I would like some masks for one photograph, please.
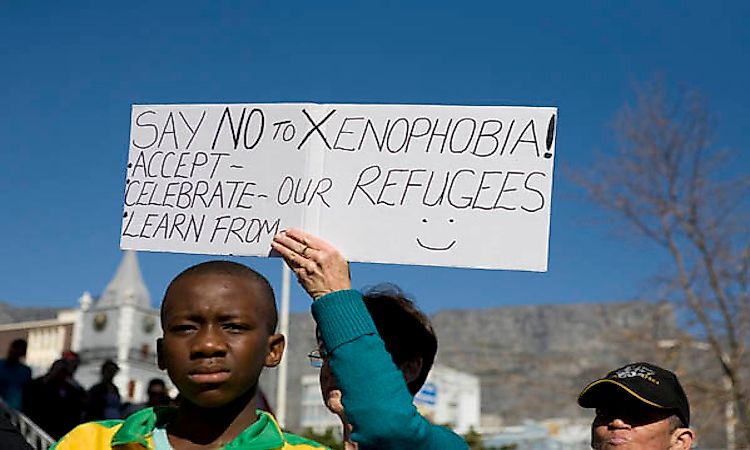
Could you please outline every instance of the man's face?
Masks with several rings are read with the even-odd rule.
[[[634,399],[624,399],[620,401],[608,401],[607,406],[596,410],[597,414],[592,424],[592,448],[596,450],[659,450],[682,449],[672,434],[676,433],[672,428],[669,418],[672,412],[651,407]]]
[[[165,386],[156,383],[149,386],[147,393],[148,397],[148,403],[154,405],[162,405],[168,403],[167,394]]]
[[[283,353],[284,337],[270,332],[268,322],[269,306],[266,299],[259,295],[259,289],[253,281],[239,276],[220,274],[187,275],[173,284],[164,300],[163,311],[163,337],[158,348],[160,368],[167,370],[170,377],[185,399],[199,406],[209,408],[223,406],[243,396],[252,397],[260,374],[264,366],[272,367],[278,364]]]

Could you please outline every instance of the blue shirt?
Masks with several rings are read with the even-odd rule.
[[[24,385],[31,379],[31,369],[21,362],[11,363],[4,359],[0,360],[0,397],[11,407],[17,410],[21,410]]]

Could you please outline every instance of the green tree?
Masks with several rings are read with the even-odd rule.
[[[327,428],[324,433],[317,433],[310,428],[306,428],[304,432],[300,436],[313,440],[322,444],[328,447],[333,450],[343,450],[343,443],[340,437],[336,436],[332,428]]]
[[[470,450],[514,450],[518,447],[516,444],[504,445],[500,447],[488,447],[484,445],[481,434],[476,431],[472,426],[467,433],[463,435],[464,440],[466,441],[468,445]]]

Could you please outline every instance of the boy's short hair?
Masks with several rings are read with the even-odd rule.
[[[225,275],[246,278],[257,286],[259,293],[266,302],[268,306],[268,311],[267,324],[269,328],[269,333],[274,333],[276,329],[278,319],[274,292],[272,287],[266,278],[256,271],[247,266],[236,262],[224,260],[213,260],[194,265],[184,270],[175,277],[169,284],[164,295],[165,300],[169,292],[172,287],[177,281],[190,276],[207,275]],[[164,301],[162,301],[161,314],[161,322],[164,323]]]
[[[422,367],[418,377],[408,384],[408,388],[413,396],[417,393],[424,383],[433,364],[437,348],[437,338],[429,318],[417,308],[413,301],[408,298],[398,286],[391,284],[381,284],[366,291],[363,296],[363,300],[384,343],[394,362],[398,366],[405,362],[418,358],[422,358]]]

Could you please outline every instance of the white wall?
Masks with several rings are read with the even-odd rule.
[[[424,388],[415,398],[415,404],[423,415],[433,423],[444,425],[449,423],[456,432],[462,434],[468,432],[471,427],[478,431],[480,424],[480,390],[479,377],[444,366],[435,365],[429,375]],[[340,423],[337,417],[328,411],[324,404],[320,391],[318,375],[308,374],[301,377],[302,388],[300,425],[303,429],[309,427],[318,432],[322,432],[331,427],[340,432]]]
[[[480,407],[481,395],[479,377],[441,365],[435,365],[428,376],[424,386],[415,397],[415,403],[422,414],[436,424],[450,425],[457,433],[464,434],[472,428],[479,431],[480,421]]]
[[[332,428],[335,433],[341,434],[341,423],[337,416],[330,412],[324,404],[320,389],[319,376],[315,374],[308,374],[301,377],[301,382],[302,386],[300,424],[301,428],[311,428],[318,433],[323,433],[327,428]]]

